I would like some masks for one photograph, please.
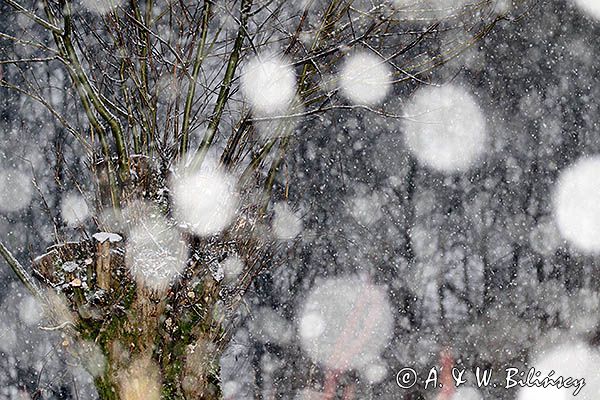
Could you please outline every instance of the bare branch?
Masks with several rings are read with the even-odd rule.
[[[56,52],[56,50],[50,48],[41,43],[29,40],[26,40],[20,39],[14,36],[1,32],[0,33],[0,38],[2,39],[6,39],[25,46],[29,46],[40,49],[44,50],[49,51],[56,54],[58,57],[58,52]]]
[[[211,0],[205,0],[202,15],[201,37],[197,47],[195,60],[189,86],[185,105],[182,125],[180,147],[179,149],[180,157],[184,157],[187,151],[189,138],[190,116],[200,69],[205,56],[205,48],[210,10]]]
[[[44,303],[46,303],[46,297],[38,286],[35,282],[33,278],[28,272],[13,255],[6,247],[1,241],[0,243],[0,255],[2,256],[9,266],[32,295],[33,295]]]
[[[100,95],[92,85],[82,66],[71,41],[72,25],[70,5],[67,5],[64,18],[65,24],[65,31],[62,37],[62,44],[64,45],[66,52],[65,56],[69,61],[68,65],[72,68],[75,85],[79,86],[93,107],[109,126],[112,133],[115,139],[119,163],[119,168],[121,176],[126,181],[129,173],[129,162],[122,128],[120,122],[108,109],[104,103]]]
[[[25,8],[17,2],[13,0],[2,0],[4,1],[16,10],[22,13],[30,19],[35,22],[39,25],[48,30],[56,34],[61,35],[63,32],[60,28],[54,25],[42,18],[37,15],[31,11]]]
[[[241,15],[240,26],[228,61],[224,79],[223,79],[215,107],[210,121],[205,134],[199,147],[192,163],[192,168],[198,168],[200,167],[209,148],[214,138],[222,116],[228,98],[232,83],[238,63],[245,35],[246,27],[250,11],[252,4],[252,0],[242,0],[241,5]]]
[[[36,94],[12,84],[4,80],[0,80],[0,87],[5,87],[27,96],[43,105],[60,123],[67,131],[73,135],[86,150],[90,154],[92,150],[88,142],[84,140],[80,133],[71,126],[63,115],[60,114],[43,96]]]
[[[1,60],[0,61],[0,65],[9,64],[30,63],[32,63],[41,62],[41,63],[54,61],[58,59],[57,55],[52,57],[36,58],[23,59]]]

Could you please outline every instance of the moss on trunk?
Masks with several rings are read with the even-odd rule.
[[[47,254],[37,259],[34,265],[49,283],[54,283],[64,307],[70,314],[69,319],[74,322],[75,333],[71,339],[73,352],[87,366],[86,353],[80,350],[82,343],[92,344],[103,357],[103,365],[100,371],[94,365],[90,369],[101,400],[125,400],[184,399],[215,400],[221,398],[219,360],[223,337],[221,321],[216,312],[219,296],[219,283],[208,273],[201,278],[190,279],[161,291],[151,290],[135,282],[129,275],[124,264],[124,243],[114,243],[95,246],[88,242],[52,247]],[[102,278],[103,283],[110,282],[110,287],[98,287],[97,274],[89,275],[88,265],[97,263],[112,274],[111,279]],[[78,279],[86,284],[80,285],[63,284]]]
[[[237,306],[251,279],[270,258],[272,244],[257,227],[259,210],[254,207],[245,207],[230,227],[218,237],[204,239],[174,230],[173,234],[182,235],[181,245],[186,257],[181,264],[184,268],[175,279],[168,279],[164,286],[154,287],[133,274],[129,267],[139,259],[153,268],[163,260],[159,257],[145,259],[135,252],[127,253],[128,238],[113,234],[93,235],[91,239],[52,246],[44,255],[36,259],[33,266],[52,297],[54,305],[48,307],[58,323],[69,321],[70,348],[92,375],[101,400],[179,399],[215,400],[221,397],[219,356],[229,340],[224,326],[227,321],[226,315]],[[146,227],[148,208],[139,204],[151,202],[156,207],[151,209],[166,220],[170,214],[170,203],[163,190],[167,172],[154,169],[148,157],[134,156],[129,161],[134,174],[121,196],[127,199],[126,210],[117,211],[130,230],[139,225]],[[233,286],[223,286],[223,272],[218,272],[219,262],[232,254],[243,259],[247,267]],[[100,199],[108,182],[99,175]],[[150,253],[161,247],[154,239],[148,243]]]

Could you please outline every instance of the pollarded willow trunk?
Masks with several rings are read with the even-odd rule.
[[[92,375],[101,399],[139,400],[170,399],[221,399],[219,358],[229,339],[232,313],[252,278],[269,259],[270,243],[255,233],[257,218],[249,218],[250,212],[242,212],[230,228],[220,235],[206,239],[183,233],[184,269],[163,286],[149,285],[132,271],[130,257],[139,257],[140,253],[129,255],[130,243],[126,233],[95,233],[88,240],[60,244],[50,247],[46,253],[34,260],[34,269],[48,291],[52,318],[65,333],[64,347],[76,356]],[[233,254],[243,261],[246,268],[232,281],[225,278],[220,262]],[[148,181],[141,179],[135,192],[150,194]],[[161,261],[153,258],[146,260],[133,260],[139,263]],[[138,170],[138,176],[148,176]]]
[[[218,314],[219,284],[210,273],[198,280],[191,290],[173,287],[163,293],[151,290],[133,281],[124,262],[124,243],[115,241],[115,235],[97,235],[95,240],[53,246],[47,254],[35,260],[35,267],[56,290],[63,308],[61,314],[67,323],[74,328],[75,334],[69,336],[63,344],[71,349],[94,376],[100,398],[133,400],[167,398],[220,399],[218,361],[225,337]]]

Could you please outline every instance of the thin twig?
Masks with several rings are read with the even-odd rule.
[[[71,321],[66,321],[56,326],[52,326],[46,327],[47,326],[42,326],[38,327],[42,330],[47,331],[56,331],[64,329],[69,326],[76,328],[76,325]]]

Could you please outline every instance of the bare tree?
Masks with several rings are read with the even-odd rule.
[[[338,70],[344,56],[361,49],[376,57],[392,71],[393,84],[428,84],[431,69],[455,57],[486,34],[501,20],[509,19],[519,2],[510,5],[492,0],[443,2],[411,0],[388,2],[325,0],[292,1],[132,1],[91,0],[78,4],[68,0],[22,3],[15,0],[2,0],[19,23],[9,24],[0,37],[10,50],[2,52],[0,84],[29,97],[46,107],[65,132],[77,139],[93,180],[80,189],[94,199],[94,225],[84,228],[85,240],[67,243],[56,220],[56,245],[34,261],[32,274],[0,243],[0,252],[22,282],[46,305],[53,330],[64,331],[65,345],[90,369],[101,399],[182,398],[220,399],[219,358],[235,326],[234,311],[257,275],[270,266],[278,245],[268,231],[271,201],[286,198],[288,187],[275,184],[286,154],[293,145],[296,127],[325,113],[359,109],[388,118],[402,118],[384,107],[347,103],[339,94]],[[209,162],[234,178],[241,200],[234,219],[221,233],[201,235],[177,224],[170,181],[204,169]],[[129,238],[136,226],[154,222],[154,213],[166,220],[169,230],[177,233],[185,268],[163,286],[150,285],[132,271],[130,257],[144,258],[144,252],[131,251]],[[255,58],[262,61],[274,54],[297,73],[295,98],[284,110],[261,112],[248,106],[240,92],[240,64]],[[221,262],[234,253],[243,260],[244,270],[233,280],[222,279]],[[61,70],[64,75],[43,81],[41,72]],[[102,355],[99,367],[90,352]],[[167,238],[153,238],[159,248]],[[95,235],[95,231],[119,233]]]

